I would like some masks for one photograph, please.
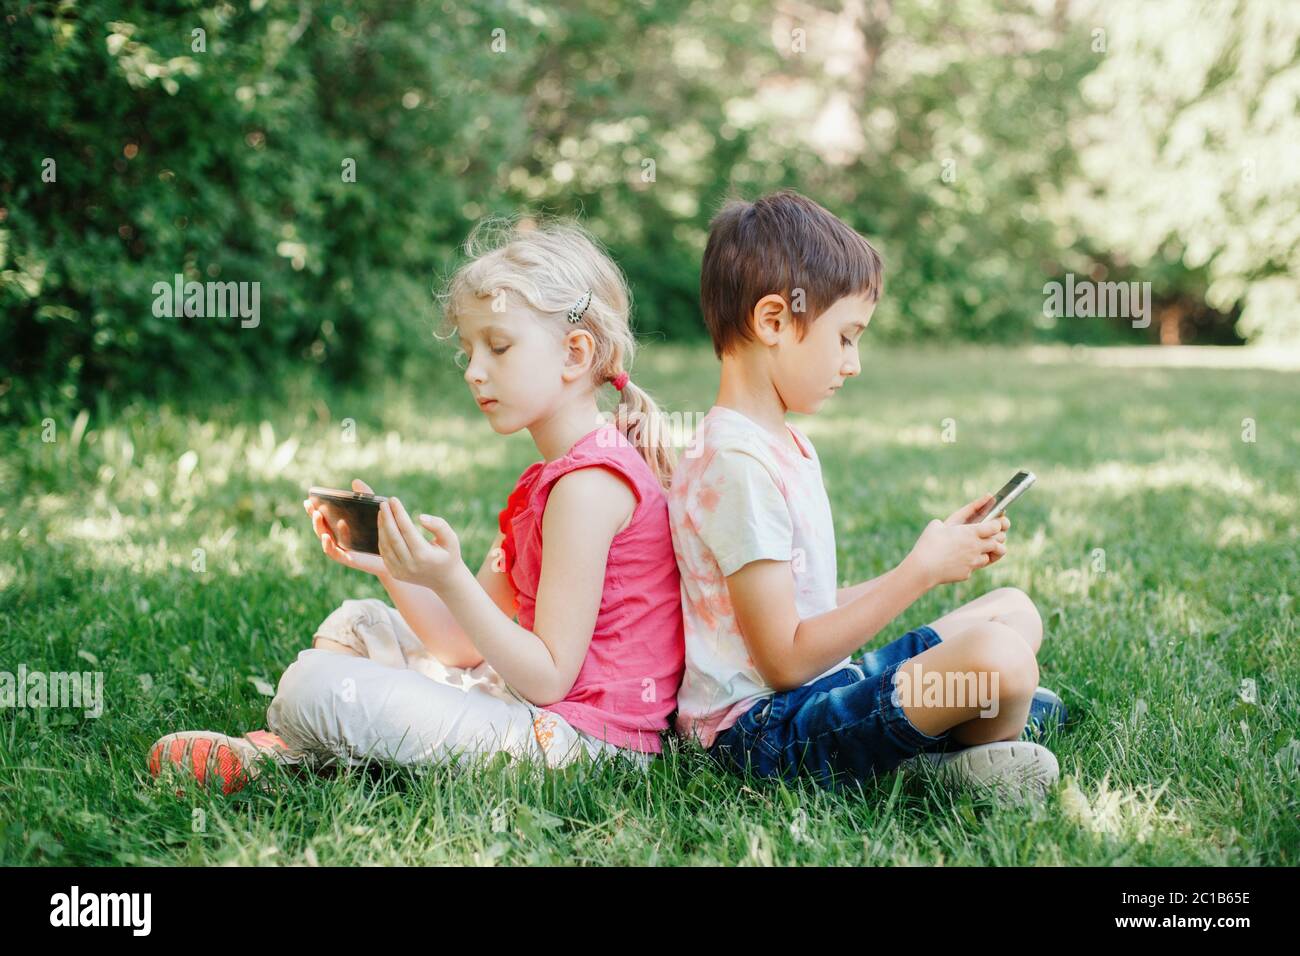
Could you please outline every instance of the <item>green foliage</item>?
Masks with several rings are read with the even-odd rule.
[[[466,229],[469,198],[490,191],[496,167],[468,161],[478,148],[488,157],[508,152],[520,132],[492,115],[512,113],[511,94],[492,92],[490,53],[468,43],[469,24],[444,28],[432,9],[417,23],[361,15],[352,3],[319,4],[300,22],[298,5],[267,5],[256,12],[225,7],[159,13],[104,4],[20,17],[5,41],[4,73],[22,89],[0,170],[8,205],[6,271],[0,280],[5,338],[22,344],[8,359],[19,376],[51,375],[71,399],[79,387],[164,386],[203,377],[247,386],[288,360],[320,363],[335,377],[375,376],[392,370],[429,337],[431,262],[449,253]],[[260,282],[262,322],[253,330],[232,319],[154,316],[152,286],[179,272],[194,280]],[[42,157],[56,161],[56,182],[41,182]],[[206,50],[194,51],[191,27],[205,30]],[[355,160],[356,184],[343,181],[344,161]]]
[[[1075,128],[1082,174],[1066,195],[1072,228],[1096,247],[1158,285],[1165,279],[1165,300],[1190,299],[1184,310],[1203,303],[1236,321],[1236,332],[1251,341],[1300,343],[1300,120],[1296,117],[1300,89],[1300,5],[1259,0],[1225,3],[1160,0],[1138,4],[1112,4],[1095,20],[1098,68],[1083,83],[1087,119]]]
[[[874,324],[877,338],[1113,341],[1140,337],[1123,323],[1045,323],[1042,286],[1065,272],[1157,281],[1157,295],[1189,312],[1235,316],[1243,295],[1283,290],[1297,220],[1284,202],[1260,232],[1238,228],[1259,206],[1232,207],[1221,257],[1177,197],[1163,194],[1154,211],[1129,201],[1143,186],[1140,164],[1088,182],[1105,210],[1080,224],[1069,188],[1085,180],[1074,131],[1109,106],[1087,83],[1101,73],[1103,93],[1133,71],[1156,77],[1142,50],[1099,55],[1089,42],[1093,16],[1019,2],[898,0],[864,16],[811,6],[795,18],[778,5],[602,0],[547,8],[511,2],[418,4],[265,0],[244,5],[221,3],[30,5],[8,16],[0,41],[0,93],[7,110],[0,148],[0,416],[28,418],[114,390],[175,394],[197,381],[220,380],[230,392],[276,388],[290,365],[317,369],[328,382],[366,382],[430,364],[434,287],[457,260],[457,246],[481,216],[532,211],[580,216],[609,247],[633,283],[638,331],[674,341],[699,338],[698,265],[710,217],[724,197],[798,187],[844,216],[884,251],[888,292]],[[1277,59],[1294,23],[1250,8],[1202,91],[1228,115],[1266,129],[1251,145],[1261,176],[1280,176],[1278,86],[1295,72]],[[180,274],[190,281],[260,283],[260,324],[246,329],[237,318],[155,315],[155,284]],[[1256,48],[1266,51],[1265,110],[1243,112],[1244,73]],[[1195,154],[1164,152],[1169,192],[1178,193]],[[1154,252],[1133,246],[1134,218],[1175,239]],[[1273,312],[1258,296],[1242,331],[1254,334]],[[1158,78],[1140,86],[1139,103],[1163,103]],[[1123,151],[1125,136],[1113,132],[1087,148]]]

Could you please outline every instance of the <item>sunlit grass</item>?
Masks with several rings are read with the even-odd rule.
[[[840,576],[847,583],[881,573],[902,558],[925,522],[1028,467],[1040,482],[1014,509],[1010,555],[976,580],[929,594],[888,630],[892,636],[994,586],[1017,585],[1035,597],[1046,625],[1041,682],[1061,693],[1078,720],[1052,744],[1067,778],[1045,807],[1006,808],[890,775],[856,794],[750,785],[718,773],[696,754],[671,752],[651,772],[545,773],[503,764],[470,775],[445,768],[278,779],[274,792],[177,798],[146,775],[145,749],[161,733],[190,727],[239,732],[263,725],[268,689],[325,616],[346,597],[383,596],[378,584],[324,560],[299,504],[308,486],[360,479],[454,523],[470,561],[482,558],[513,480],[537,455],[526,436],[496,437],[478,414],[454,368],[434,368],[421,380],[341,393],[298,385],[287,402],[224,395],[54,420],[53,441],[40,417],[2,433],[0,520],[0,669],[104,670],[106,701],[102,719],[59,710],[0,710],[0,861],[12,863],[786,863],[1289,864],[1299,862],[1300,658],[1295,623],[1299,424],[1294,415],[1297,375],[1287,368],[1188,367],[1070,350],[874,350],[865,343],[863,373],[816,417],[794,419],[816,441],[835,513]],[[716,364],[709,349],[651,344],[634,371],[670,412],[701,414],[711,403]],[[1255,441],[1243,441],[1245,418],[1254,421]]]

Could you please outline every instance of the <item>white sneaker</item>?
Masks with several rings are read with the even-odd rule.
[[[998,741],[943,753],[920,753],[901,764],[900,768],[931,768],[939,781],[948,785],[993,790],[1017,804],[1043,800],[1059,778],[1059,764],[1054,754],[1042,745],[1025,741]]]

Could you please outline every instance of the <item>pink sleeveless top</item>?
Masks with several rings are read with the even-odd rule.
[[[507,572],[514,586],[520,626],[532,631],[542,558],[542,518],[547,500],[557,478],[579,468],[604,467],[624,477],[638,499],[629,525],[611,540],[603,591],[591,641],[574,685],[564,699],[546,707],[579,729],[623,748],[658,754],[662,748],[659,733],[667,728],[684,669],[684,638],[679,575],[671,538],[666,495],[634,445],[613,424],[603,425],[576,441],[565,456],[550,462],[535,462],[524,471],[499,518]]]

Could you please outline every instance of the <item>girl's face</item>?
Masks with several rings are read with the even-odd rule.
[[[589,369],[575,369],[566,341],[574,335],[562,337],[522,306],[513,303],[501,308],[508,298],[485,297],[466,302],[459,316],[458,328],[460,345],[466,356],[464,376],[472,394],[494,431],[500,434],[511,434],[550,415],[560,404],[567,384]]]

